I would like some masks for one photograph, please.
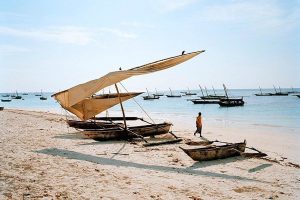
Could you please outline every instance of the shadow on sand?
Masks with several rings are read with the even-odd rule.
[[[205,176],[221,178],[228,179],[233,179],[243,181],[262,182],[267,183],[264,181],[262,181],[254,179],[238,176],[223,174],[212,172],[203,171],[191,169],[192,168],[181,168],[164,166],[152,165],[143,164],[132,162],[119,160],[111,158],[107,158],[90,155],[68,150],[54,148],[50,148],[48,149],[44,149],[36,151],[35,152],[49,155],[65,157],[65,158],[86,161],[103,165],[109,165],[119,167],[131,167],[141,169],[158,171],[163,172],[178,173],[190,175]]]

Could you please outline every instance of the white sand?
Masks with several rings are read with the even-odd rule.
[[[278,134],[271,128],[246,128],[206,127],[204,133],[208,138],[236,142],[247,139],[249,145],[262,150],[268,154],[270,158],[280,160],[282,156],[288,158],[276,163],[260,159],[246,159],[239,157],[207,162],[193,162],[178,146],[188,147],[184,143],[145,148],[125,141],[113,142],[97,142],[90,139],[86,139],[74,129],[67,127],[62,115],[30,111],[10,110],[0,111],[0,159],[0,199],[131,199],[277,199],[300,199],[300,185],[299,168],[288,166],[290,162],[296,163],[299,158],[299,136],[291,134],[286,135]],[[176,123],[173,129],[176,135],[196,140],[191,134],[193,127]]]

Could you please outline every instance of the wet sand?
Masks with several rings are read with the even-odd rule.
[[[232,142],[239,142],[247,138],[248,145],[256,147],[268,154],[268,160],[238,157],[206,162],[195,162],[184,153],[178,146],[193,148],[183,143],[149,147],[143,147],[141,142],[115,141],[99,142],[86,138],[74,128],[68,128],[65,122],[65,116],[43,112],[15,110],[0,111],[0,146],[1,150],[0,175],[0,199],[156,199],[300,199],[300,183],[299,170],[296,166],[299,153],[299,138],[296,134],[282,135],[275,133],[270,129],[241,128],[205,127],[204,136],[210,139],[217,139]],[[192,135],[193,127],[175,122],[173,130],[175,134],[185,139],[200,140]]]

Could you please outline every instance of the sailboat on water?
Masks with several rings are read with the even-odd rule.
[[[245,102],[244,103],[243,97],[239,98],[230,97],[228,96],[228,92],[226,87],[224,83],[223,86],[225,92],[226,98],[224,98],[220,99],[219,104],[222,107],[230,107],[239,106],[243,106]]]
[[[158,97],[163,96],[165,95],[162,93],[158,93],[156,87],[155,90],[156,91],[154,95],[155,96],[160,96]]]
[[[181,95],[172,94],[174,93],[172,92],[171,88],[169,88],[170,92],[170,94],[169,95],[165,95],[170,98],[174,98],[181,97]]]
[[[161,97],[154,95],[150,95],[148,90],[146,87],[147,95],[148,96],[143,96],[143,99],[146,100],[153,100],[158,99]]]
[[[41,92],[40,100],[47,100],[47,97],[43,95],[42,89]]]
[[[151,136],[168,133],[172,124],[167,122],[157,123],[146,122],[148,125],[134,126],[127,126],[127,122],[129,118],[125,116],[125,111],[122,102],[140,94],[141,93],[120,93],[118,85],[121,85],[121,81],[134,76],[146,74],[170,68],[176,65],[184,62],[204,52],[203,50],[164,59],[147,64],[127,70],[122,70],[111,72],[100,78],[81,84],[75,86],[66,90],[56,93],[52,95],[62,107],[75,115],[82,120],[89,120],[91,119],[108,121],[115,126],[111,127],[100,127],[96,129],[84,129],[83,133],[90,138],[97,140],[124,139],[139,137],[137,138],[143,138],[147,136]],[[107,117],[101,118],[94,117],[98,114],[118,104],[121,106],[122,113],[122,117],[112,118]],[[98,98],[92,95],[100,90],[112,85],[114,85],[117,93],[114,95],[108,94],[105,99],[103,95]],[[123,124],[120,125],[114,122],[121,119],[123,120]]]

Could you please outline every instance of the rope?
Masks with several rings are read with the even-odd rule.
[[[154,125],[155,123],[155,122],[149,115],[142,107],[136,100],[134,96],[133,99],[135,102],[147,116],[153,123]],[[118,83],[124,88],[127,93],[128,93],[128,91],[123,85],[121,82]]]

